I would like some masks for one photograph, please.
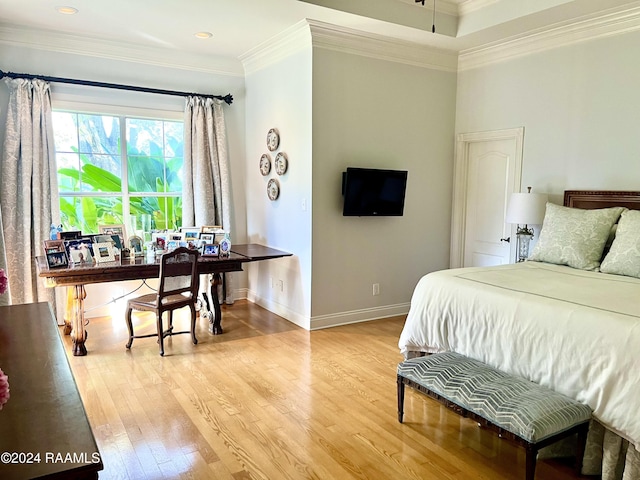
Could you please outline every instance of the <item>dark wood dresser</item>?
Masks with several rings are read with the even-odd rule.
[[[42,478],[53,479],[96,479],[103,465],[82,401],[77,388],[51,308],[48,303],[0,306],[0,367],[8,377],[10,398],[0,411],[0,479]]]

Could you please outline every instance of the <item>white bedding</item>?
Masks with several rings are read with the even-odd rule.
[[[579,270],[568,267],[535,262],[490,267],[454,269],[434,272],[423,277],[415,288],[409,313],[399,341],[400,350],[405,356],[410,352],[427,352],[454,351],[479,360],[504,371],[524,377],[590,405],[596,419],[640,449],[640,279]]]

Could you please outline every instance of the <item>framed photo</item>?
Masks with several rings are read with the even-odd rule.
[[[63,240],[70,240],[79,238],[81,235],[81,231],[60,231],[62,232],[58,232],[58,239]]]
[[[116,239],[114,239],[116,242],[116,247],[121,250],[127,244],[126,239],[125,228],[123,224],[118,225],[99,225],[98,228],[100,234],[105,235],[110,235],[112,236],[117,235],[119,238],[119,246]]]
[[[68,259],[66,253],[64,249],[61,251],[52,251],[46,253],[47,263],[49,268],[59,268],[68,266]]]
[[[199,239],[199,243],[202,244],[210,244],[214,243],[215,235],[216,234],[206,233],[200,233]]]
[[[217,244],[204,244],[202,252],[202,256],[215,256],[215,257],[219,256],[219,245]]]
[[[114,248],[112,242],[103,242],[99,243],[93,243],[93,252],[95,257],[96,263],[111,262],[115,261]]]
[[[152,242],[156,244],[158,250],[165,250],[166,247],[166,243],[168,239],[168,233],[165,231],[159,231],[157,232],[152,232]]]
[[[77,239],[78,240],[66,240],[65,245],[66,251],[69,261],[75,264],[82,264],[93,263],[93,257],[92,242],[85,239],[81,240]]]
[[[183,234],[179,232],[170,232],[168,235],[167,240],[170,241],[180,242],[183,241]]]
[[[186,242],[192,241],[193,242],[197,241],[200,235],[201,231],[201,227],[180,227],[180,231],[182,235],[182,240]]]
[[[43,240],[43,246],[45,255],[49,253],[62,252],[66,252],[65,246],[63,240]]]
[[[172,240],[167,240],[166,245],[166,250],[171,251],[169,250],[174,250],[180,246],[180,241]]]
[[[220,230],[222,230],[222,227],[220,226],[202,226],[201,229],[201,233],[215,233]]]
[[[129,249],[133,252],[135,256],[142,256],[143,254],[143,242],[141,237],[134,235],[129,237]]]

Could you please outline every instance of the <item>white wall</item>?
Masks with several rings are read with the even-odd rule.
[[[279,60],[246,76],[246,129],[247,145],[245,191],[247,206],[247,234],[250,241],[294,253],[291,257],[247,265],[249,275],[249,297],[270,310],[305,328],[309,328],[311,297],[311,253],[312,235],[311,226],[312,196],[311,67],[311,53],[310,38],[308,34],[301,40],[303,47]],[[288,171],[282,176],[276,175],[273,163],[278,152],[285,152],[288,157]],[[270,153],[266,144],[267,132],[274,127],[280,132],[280,148]],[[280,184],[280,196],[275,202],[268,199],[266,190],[268,179],[276,178]],[[262,176],[259,170],[259,159],[264,154],[271,154],[272,168],[270,175]],[[283,291],[280,290],[279,281],[283,281]]]
[[[456,120],[456,133],[462,133],[525,126],[522,188],[533,185],[534,191],[549,193],[552,201],[561,203],[564,189],[589,189],[638,190],[640,183],[640,122],[640,32],[632,32],[562,47],[459,73],[458,80]]]
[[[413,288],[423,274],[448,267],[450,235],[456,74],[449,72],[314,47],[313,58],[313,255],[312,328],[405,313]],[[342,217],[341,173],[349,166],[409,170],[404,217]],[[380,283],[380,296],[372,296],[373,283]]]

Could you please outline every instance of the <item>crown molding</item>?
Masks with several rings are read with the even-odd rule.
[[[458,5],[458,16],[462,16],[484,8],[489,6],[498,2],[500,0],[467,0]]]
[[[250,74],[277,63],[287,57],[306,49],[311,49],[311,36],[309,30],[309,26],[306,20],[301,20],[289,28],[277,35],[255,47],[240,56],[239,59],[242,63],[245,74]]]
[[[415,66],[452,72],[457,72],[457,53],[455,52],[370,33],[305,18],[285,31],[244,54],[239,57],[243,64],[247,75],[276,63],[284,58],[304,49],[315,47]]]
[[[451,72],[457,72],[457,52],[437,48],[384,36],[307,19],[311,32],[313,46],[330,50],[409,65]]]
[[[215,57],[152,47],[134,46],[130,44],[115,41],[30,28],[12,25],[0,24],[0,45],[29,48],[46,51],[123,61],[162,67],[179,69],[228,76],[243,76],[242,67],[238,61],[221,57]]]
[[[640,29],[640,5],[630,8],[606,14],[600,14],[584,17],[578,21],[572,21],[564,22],[530,32],[525,35],[514,37],[505,41],[496,42],[460,51],[458,67],[459,71],[463,71],[481,67],[533,54],[600,38],[632,32]]]

